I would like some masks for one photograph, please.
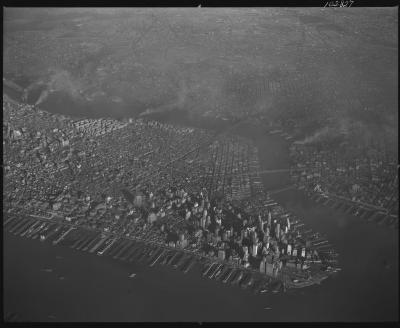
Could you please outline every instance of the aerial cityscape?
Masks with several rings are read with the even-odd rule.
[[[3,87],[3,227],[4,249],[4,318],[5,322],[132,321],[398,321],[398,231],[399,209],[398,179],[397,8],[127,8],[4,8]]]

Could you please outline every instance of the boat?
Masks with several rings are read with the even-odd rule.
[[[247,287],[247,285],[251,278],[251,274],[245,274],[245,276],[240,280],[239,285],[243,289]]]
[[[262,288],[263,286],[263,285],[262,281],[258,280],[256,281],[255,281],[252,288],[252,292],[255,294],[258,294]]]
[[[272,287],[272,292],[274,293],[278,293],[280,290],[282,286],[282,283],[279,281],[276,282],[272,284],[274,285],[270,286]]]
[[[129,278],[133,278],[137,275],[134,273],[133,273],[129,275]]]
[[[255,281],[253,276],[250,273],[250,277],[243,286],[243,288],[249,288],[253,285]]]

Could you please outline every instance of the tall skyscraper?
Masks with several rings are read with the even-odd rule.
[[[255,257],[257,256],[258,246],[257,244],[253,244],[252,247],[252,256]]]
[[[266,271],[266,261],[264,260],[263,259],[260,263],[259,270],[261,273],[265,273]]]
[[[303,246],[301,253],[301,257],[305,257],[306,256],[305,253],[305,249]]]
[[[278,223],[276,229],[276,237],[279,241],[280,237],[280,223]]]
[[[291,244],[288,244],[287,247],[287,254],[290,255],[291,255],[292,249],[292,248]]]
[[[267,261],[266,266],[266,274],[272,276],[273,274],[273,265],[272,263],[268,263]]]

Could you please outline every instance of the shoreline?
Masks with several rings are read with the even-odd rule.
[[[239,130],[239,131],[233,131],[234,134],[238,134],[241,135],[244,133],[245,135],[248,134],[248,131],[251,131],[250,136],[247,135],[248,138],[253,139],[257,137],[257,133],[265,133],[264,129],[263,129],[258,126],[254,126],[253,123],[247,123],[247,130],[245,127],[243,131]],[[226,121],[224,121],[225,128],[219,133],[226,133],[236,129],[237,130],[240,125],[242,124],[246,124],[247,119],[242,121],[239,121],[234,123],[228,122],[228,125]],[[277,279],[283,283],[285,283],[286,279],[281,277]],[[253,134],[253,130],[248,128],[253,126],[256,130],[256,134]],[[138,240],[142,242],[149,243],[145,240],[142,240],[135,238],[132,239],[134,240]],[[208,261],[215,261],[215,259],[206,257]],[[165,245],[158,244],[157,246],[160,247],[165,247]],[[244,271],[248,270],[244,267],[239,268]],[[73,226],[67,224],[63,223],[64,226]],[[52,115],[58,116],[58,114],[49,113]],[[286,143],[287,143],[287,140],[279,140]],[[203,257],[199,255],[201,254],[193,254],[192,252],[193,255]],[[292,282],[291,285],[295,284],[292,278]],[[232,265],[230,264],[225,262],[225,265]],[[255,271],[251,269],[248,271],[252,271],[254,272]],[[259,148],[260,146],[261,145],[256,146]],[[97,232],[101,233],[101,230]],[[150,242],[149,244],[155,244]],[[171,251],[174,248],[170,248]],[[268,277],[272,278],[272,275]],[[327,274],[328,278],[329,274]],[[124,238],[126,237],[121,237]]]

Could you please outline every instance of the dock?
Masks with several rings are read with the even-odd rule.
[[[115,254],[113,258],[115,259],[119,259],[122,254],[131,247],[134,243],[133,241],[128,241],[119,251],[117,254]]]
[[[13,223],[10,228],[9,232],[12,233],[21,227],[25,224],[30,223],[28,222],[32,222],[28,219],[24,218],[25,219],[22,219],[16,222],[13,222]]]
[[[34,224],[35,220],[31,220],[29,219],[23,224],[18,226],[20,227],[18,228],[14,231],[14,235],[21,235],[22,232],[24,234],[30,225]]]
[[[137,251],[137,249],[139,246],[136,242],[126,255],[121,258],[122,260],[127,261],[128,261],[133,254]]]
[[[28,235],[38,226],[39,226],[41,222],[39,221],[37,221],[31,225],[28,229],[21,234],[21,237]]]
[[[74,227],[71,227],[63,234],[55,241],[53,241],[53,245],[56,245],[57,244],[67,236],[71,231],[75,229]]]
[[[210,264],[205,271],[204,270],[203,276],[205,276],[210,272],[211,268],[215,266],[216,264],[216,262],[214,262]]]
[[[113,245],[117,240],[118,239],[113,239],[107,246],[106,248],[101,251],[97,252],[97,255],[101,256],[102,255],[113,246]]]
[[[84,238],[85,240],[85,236],[86,235],[82,234],[77,238],[77,240],[69,247],[75,249],[78,244],[83,241]]]
[[[108,238],[106,235],[105,237],[101,238],[101,240],[97,243],[96,244],[93,248],[89,250],[89,253],[92,253],[96,251]]]
[[[79,250],[93,238],[93,235],[92,234],[88,234],[90,235],[86,236],[79,240],[79,241],[75,247],[73,247],[77,250]]]
[[[83,247],[82,251],[87,251],[91,249],[94,245],[98,243],[101,238],[96,234],[94,238],[93,238],[91,242],[90,242],[84,247]]]
[[[142,245],[137,245],[137,246],[133,248],[129,255],[127,256],[127,260],[130,262],[132,262],[137,255],[140,250]]]
[[[236,273],[236,271],[234,268],[227,276],[223,281],[223,283],[227,283],[228,280],[235,271]]]
[[[187,268],[183,271],[185,274],[188,273],[195,264],[196,263],[196,259],[194,256],[190,262]]]
[[[150,267],[154,266],[161,257],[162,255],[166,253],[166,250],[165,249],[163,250],[162,251],[150,265]]]
[[[217,264],[215,268],[215,269],[209,271],[211,272],[207,275],[209,279],[212,279],[214,275],[218,270],[221,266],[222,268],[222,264]]]
[[[46,223],[41,222],[43,223],[39,225],[35,228],[29,233],[25,236],[28,238],[32,238],[31,237],[42,229],[44,228],[45,224]]]

